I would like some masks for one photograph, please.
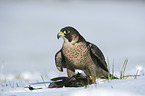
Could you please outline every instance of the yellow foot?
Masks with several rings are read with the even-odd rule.
[[[92,84],[96,84],[96,78],[95,78],[91,76],[90,77],[91,82],[92,80]]]

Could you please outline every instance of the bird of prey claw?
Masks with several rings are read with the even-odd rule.
[[[99,48],[95,45],[85,40],[81,34],[74,28],[69,26],[62,28],[58,34],[57,35],[58,40],[61,36],[62,37],[64,41],[61,49],[56,53],[55,58],[55,63],[58,70],[62,72],[63,70],[63,68],[65,68],[67,69],[67,73],[69,77],[71,77],[75,75],[75,69],[79,69],[84,71],[87,76],[92,78],[93,82],[96,83],[96,78],[102,77],[107,78],[108,78],[109,75],[107,74],[110,74],[108,70],[106,62],[103,54]]]

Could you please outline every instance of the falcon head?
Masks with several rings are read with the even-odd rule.
[[[58,34],[57,35],[58,40],[61,36],[63,38],[65,42],[76,42],[85,41],[85,40],[79,33],[75,28],[68,26],[63,28],[62,28]]]

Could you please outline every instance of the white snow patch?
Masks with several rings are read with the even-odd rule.
[[[123,80],[116,80],[106,81],[102,84],[93,84],[86,87],[88,88],[83,87],[79,88],[47,88],[43,86],[45,85],[34,85],[36,86],[35,88],[39,87],[38,88],[42,87],[44,89],[42,89],[31,91],[26,88],[21,87],[19,88],[14,89],[12,88],[7,89],[1,94],[8,95],[25,96],[31,96],[29,95],[36,96],[62,96],[60,95],[67,96],[144,96],[145,92],[144,89],[145,91],[145,76],[141,76],[143,77],[137,77],[137,79],[131,78],[130,78]]]
[[[95,88],[97,89],[90,89],[84,90],[80,90],[74,93],[71,93],[73,94],[69,96],[142,96],[140,95],[131,93],[117,90],[103,89],[99,89]]]

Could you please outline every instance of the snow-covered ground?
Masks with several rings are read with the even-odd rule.
[[[10,88],[6,87],[4,88],[0,88],[1,90],[3,89],[3,91],[1,91],[1,96],[117,96],[144,96],[145,94],[145,81],[145,76],[141,76],[143,77],[138,77],[137,79],[131,78],[129,78],[125,80],[117,80],[105,81],[104,83],[100,84],[90,85],[86,87],[88,88],[83,87],[79,88],[53,88],[45,88],[37,90],[30,91],[29,89],[22,87],[14,88]],[[35,88],[37,88],[36,85]],[[41,86],[42,87],[45,85]],[[39,85],[38,87],[40,87]]]
[[[0,86],[0,95],[17,96],[31,96],[29,95],[38,96],[58,95],[61,96],[75,96],[82,95],[86,96],[90,95],[91,96],[95,95],[102,96],[116,96],[116,94],[122,96],[144,96],[145,92],[145,82],[144,84],[145,78],[143,75],[145,73],[145,17],[145,0],[129,0],[125,1],[117,0],[113,1],[105,0],[67,0],[36,0],[38,1],[30,0],[0,0],[0,79],[4,85],[8,84],[8,86]],[[55,66],[54,59],[55,53],[61,48],[62,44],[62,40],[57,40],[56,36],[60,29],[67,25],[71,25],[78,29],[85,39],[97,45],[103,52],[105,56],[107,62],[107,57],[109,57],[109,62],[110,68],[114,61],[115,67],[115,74],[119,75],[125,58],[128,58],[129,61],[126,70],[126,75],[131,74],[135,74],[139,70],[138,74],[142,75],[136,79],[132,78],[129,78],[125,80],[117,80],[107,81],[103,84],[91,85],[86,88],[71,88],[49,89],[45,88],[42,90],[30,91],[23,87],[29,82],[33,82],[42,81],[41,75],[43,76],[45,81],[49,81],[49,79],[54,77],[66,75],[66,70],[62,73],[57,70]],[[18,82],[19,87],[15,88],[17,85]]]

